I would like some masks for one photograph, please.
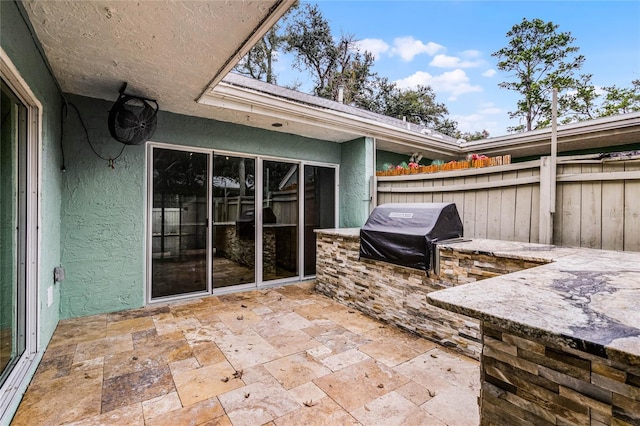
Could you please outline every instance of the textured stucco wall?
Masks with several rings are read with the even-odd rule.
[[[53,283],[53,267],[60,265],[60,214],[61,184],[59,139],[60,135],[59,131],[61,96],[38,51],[29,31],[20,14],[16,4],[12,1],[0,1],[0,25],[1,31],[0,44],[43,107],[42,138],[40,196],[41,222],[40,233],[41,237],[39,274],[38,279],[40,340],[39,347],[44,348],[48,343],[58,322],[59,302],[59,284],[54,285],[54,300],[51,306],[47,307],[47,290]]]
[[[342,150],[342,156],[340,174],[340,228],[362,227],[369,216],[370,208],[370,179],[375,174],[373,157],[374,145],[372,138],[362,138],[341,144]]]
[[[68,273],[63,288],[61,304],[61,319],[144,306],[145,230],[144,220],[146,171],[145,146],[127,146],[112,170],[107,161],[97,158],[88,146],[74,110],[70,109],[70,114],[65,125],[65,147],[67,159],[67,171],[64,177],[62,235],[62,259]],[[161,112],[158,117],[158,127],[152,141],[247,153],[341,164],[341,147],[337,144],[227,123]],[[87,127],[90,139],[96,150],[105,157],[116,155],[123,146],[109,136],[106,119],[112,103],[84,97],[69,96],[70,101],[77,106]]]

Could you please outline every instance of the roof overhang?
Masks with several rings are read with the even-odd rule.
[[[424,157],[448,160],[461,158],[472,152],[493,156],[509,154],[513,157],[543,156],[551,153],[551,128],[515,134],[511,134],[477,141],[453,143],[450,138],[418,130],[409,124],[404,128],[401,123],[389,124],[373,113],[354,114],[353,108],[329,101],[312,101],[309,95],[271,86],[272,93],[231,83],[226,79],[207,91],[198,102],[216,108],[215,115],[225,120],[257,127],[341,143],[361,137],[374,137],[378,149],[410,155],[419,151]],[[640,112],[622,115],[559,126],[557,134],[559,153],[579,150],[604,148],[640,142]],[[260,82],[251,84],[257,87],[268,86]]]
[[[428,158],[457,158],[459,151],[457,144],[448,138],[417,132],[410,127],[404,128],[388,124],[371,117],[362,117],[346,112],[300,102],[296,100],[278,96],[227,83],[223,81],[209,90],[198,101],[216,109],[216,116],[225,117],[227,121],[237,122],[252,126],[324,140],[340,143],[364,137],[375,138],[378,149],[409,154],[418,151]]]
[[[461,143],[421,127],[287,89],[260,82],[243,83],[228,73],[242,57],[293,4],[294,0],[196,1],[118,1],[114,0],[73,1],[24,0],[21,7],[27,15],[55,76],[64,92],[114,101],[123,82],[128,82],[128,92],[157,100],[162,110],[193,116],[208,118],[339,143],[363,137],[375,138],[378,149],[407,154],[418,152],[428,158],[457,159],[471,152],[518,157],[549,155],[552,130],[548,129]],[[558,152],[585,149],[594,149],[640,142],[640,112],[562,126],[558,127]]]
[[[207,88],[218,83],[293,4],[294,0],[200,1],[119,1],[111,0],[89,1],[66,1],[24,0],[22,4],[56,78],[64,92],[106,100],[115,100],[123,82],[128,82],[128,92],[157,100],[162,110],[191,115],[204,116],[196,101]]]
[[[640,112],[607,117],[581,122],[558,126],[557,135],[558,153],[582,150],[596,149],[640,143]],[[476,141],[461,143],[460,148],[466,152],[476,152],[491,156],[510,154],[514,157],[540,156],[549,155],[551,151],[551,127],[528,132],[508,135]]]

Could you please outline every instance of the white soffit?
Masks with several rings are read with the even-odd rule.
[[[382,149],[410,154],[419,151],[434,158],[457,158],[458,146],[451,138],[430,136],[389,124],[373,117],[363,117],[346,112],[314,105],[229,84],[226,80],[209,90],[199,99],[199,103],[209,106],[216,111],[215,116],[220,120],[318,139],[341,143],[363,137],[376,138],[378,147]],[[274,127],[273,123],[279,123],[280,127]],[[301,97],[310,96],[301,93]]]
[[[234,0],[194,1],[63,1],[25,0],[24,5],[32,25],[63,91],[84,96],[114,101],[123,82],[128,82],[128,92],[157,99],[162,110],[198,116],[196,99],[209,87],[224,77],[238,61],[273,24],[290,8],[294,0],[267,0],[245,1]]]

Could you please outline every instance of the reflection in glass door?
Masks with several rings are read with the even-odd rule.
[[[298,267],[298,179],[299,169],[298,164],[264,160],[263,166],[262,259],[263,272],[261,280],[266,281],[299,276]]]
[[[208,291],[207,273],[208,221],[208,154],[167,149],[153,148],[153,185],[151,221],[152,235],[152,274],[151,297],[155,298]]]
[[[304,190],[305,194],[304,201],[304,276],[314,275],[316,271],[316,236],[314,232],[315,229],[326,229],[335,228],[335,203],[336,191],[335,176],[336,172],[335,168],[310,165],[304,165]]]
[[[222,155],[214,154],[213,181],[213,277],[212,282],[214,288],[218,288],[244,284],[255,283],[255,165],[255,159]]]
[[[26,347],[26,245],[27,241],[26,228],[26,174],[27,160],[26,155],[27,109],[13,92],[2,82],[1,106],[2,120],[0,140],[0,387],[3,385],[25,351]]]
[[[336,227],[336,181],[338,172],[336,166],[323,166],[230,154],[195,148],[173,148],[152,144],[149,159],[149,252],[150,300],[180,296],[222,293],[299,279],[315,275],[316,240],[314,230]]]

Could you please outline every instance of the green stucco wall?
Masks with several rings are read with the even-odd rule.
[[[61,318],[67,318],[144,306],[145,231],[146,175],[146,154],[144,146],[127,146],[113,169],[108,166],[108,162],[95,157],[86,141],[74,110],[65,123],[66,172],[63,180],[62,259],[67,275],[61,298]],[[159,112],[158,127],[151,141],[261,155],[338,164],[344,158],[339,144],[216,121],[164,112]],[[104,157],[115,156],[123,146],[110,137],[107,127],[107,118],[111,102],[70,95],[68,99],[77,106],[87,127],[90,139],[96,150]]]
[[[371,203],[370,198],[370,180],[374,173],[374,143],[372,138],[362,138],[341,144],[342,151],[341,156],[340,183],[340,227],[346,228],[351,227],[361,227],[366,221],[369,215]]]
[[[60,170],[59,130],[61,98],[54,81],[39,53],[28,29],[19,12],[18,7],[13,1],[0,1],[0,25],[1,31],[0,44],[22,77],[43,107],[42,116],[42,150],[40,156],[41,163],[40,196],[41,225],[40,230],[40,258],[38,282],[39,306],[39,321],[40,333],[39,348],[46,347],[58,322],[59,302],[59,284],[54,285],[54,300],[51,306],[47,307],[47,289],[53,285],[53,268],[60,264],[61,175]]]

